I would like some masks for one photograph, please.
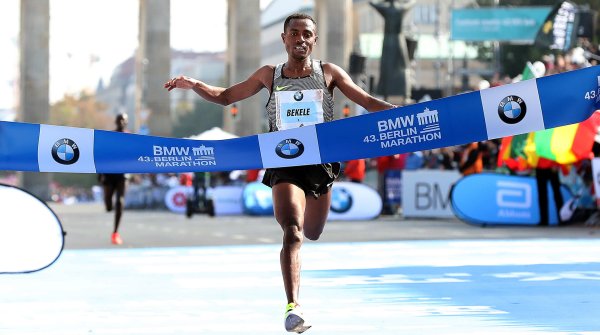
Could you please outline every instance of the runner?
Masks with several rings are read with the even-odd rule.
[[[115,211],[113,231],[111,237],[111,243],[115,245],[121,245],[123,242],[121,237],[118,231],[123,211],[124,201],[126,186],[126,178],[125,174],[98,174],[99,182],[103,185],[104,197],[104,202],[107,213],[113,210],[113,196],[116,196],[114,207]],[[127,114],[117,114],[115,121],[116,127],[115,131],[120,132],[125,132],[128,124],[128,118]]]
[[[318,40],[316,24],[313,18],[305,14],[294,14],[286,18],[281,36],[288,58],[286,62],[275,65],[267,65],[260,68],[247,79],[228,88],[212,86],[198,80],[185,76],[178,76],[165,83],[164,87],[170,91],[176,88],[191,89],[206,100],[223,105],[229,105],[254,95],[265,87],[271,93],[266,107],[270,131],[277,131],[334,120],[334,104],[333,91],[336,87],[347,97],[367,110],[372,112],[391,108],[395,106],[371,96],[356,85],[345,71],[335,64],[312,59],[311,54]],[[341,170],[339,162],[306,166],[267,169],[262,182],[272,187],[274,211],[275,217],[283,231],[283,244],[280,255],[281,268],[287,300],[285,315],[285,327],[287,331],[301,333],[311,327],[305,318],[299,304],[300,270],[301,266],[300,250],[304,237],[316,241],[323,231],[329,211],[331,200],[330,188]]]

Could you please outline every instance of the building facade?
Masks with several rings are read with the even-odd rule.
[[[135,85],[136,81],[135,66],[135,58],[133,55],[116,67],[112,74],[108,85],[99,84],[96,92],[97,100],[107,106],[107,113],[112,116],[122,113],[128,114],[130,121],[130,125],[136,124],[136,117],[141,118],[140,124],[144,125],[148,115],[142,110],[140,115],[136,115],[135,96]],[[215,85],[224,85],[226,73],[226,58],[224,52],[208,53],[201,53],[186,51],[179,51],[173,50],[171,62],[171,77],[182,75],[198,78]],[[170,93],[171,119],[175,122],[182,113],[192,112],[196,101],[202,99],[191,90],[175,90]]]

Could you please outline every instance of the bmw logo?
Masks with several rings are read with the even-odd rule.
[[[527,108],[524,100],[516,95],[511,95],[504,98],[500,103],[498,107],[498,113],[500,118],[506,123],[511,124],[515,124],[521,121],[525,117]]]
[[[301,101],[303,99],[303,95],[302,91],[297,91],[294,95],[294,99],[297,101]]]
[[[336,213],[343,213],[348,211],[352,207],[353,199],[350,193],[344,188],[333,188],[332,191],[330,210]]]
[[[79,149],[76,143],[70,139],[64,138],[55,142],[52,147],[52,156],[54,160],[58,163],[65,165],[69,165],[73,164],[78,161],[80,154]]]
[[[286,139],[278,143],[275,150],[276,154],[280,157],[286,159],[291,159],[301,156],[304,151],[304,146],[302,142],[296,139]]]

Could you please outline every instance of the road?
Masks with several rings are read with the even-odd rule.
[[[281,229],[272,217],[231,216],[227,217],[210,217],[206,215],[196,215],[189,219],[184,216],[166,211],[125,210],[120,231],[125,243],[118,248],[169,247],[184,246],[210,246],[260,244],[279,244],[281,239]],[[396,216],[385,216],[369,221],[329,221],[319,242],[351,242],[374,241],[484,239],[566,238],[600,238],[600,228],[579,225],[559,227],[484,227],[469,225],[456,219],[406,219]],[[114,248],[110,244],[110,235],[113,223],[113,213],[106,213],[99,203],[71,206],[56,204],[50,205],[59,217],[67,234],[65,241],[65,249]]]
[[[314,326],[306,334],[382,335],[411,334],[425,335],[442,334],[600,334],[600,251],[599,228],[576,226],[547,228],[529,227],[474,227],[455,220],[407,220],[396,217],[385,217],[365,222],[329,222],[321,242],[309,242],[304,246],[301,301]],[[112,217],[97,204],[70,206],[53,205],[67,232],[66,249],[56,263],[44,270],[28,274],[0,276],[0,334],[22,335],[147,334],[173,335],[212,334],[283,335],[283,310],[285,303],[278,259],[280,232],[272,218],[244,217],[211,218],[199,215],[191,219],[164,212],[126,211],[123,220],[124,246],[111,246],[109,242]]]

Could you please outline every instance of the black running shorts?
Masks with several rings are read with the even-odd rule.
[[[316,198],[329,192],[335,179],[337,178],[340,172],[340,163],[328,163],[324,164],[319,164],[293,167],[275,168],[271,168],[266,170],[263,178],[262,183],[270,187],[282,182],[292,183],[302,189],[306,195],[311,195]]]

